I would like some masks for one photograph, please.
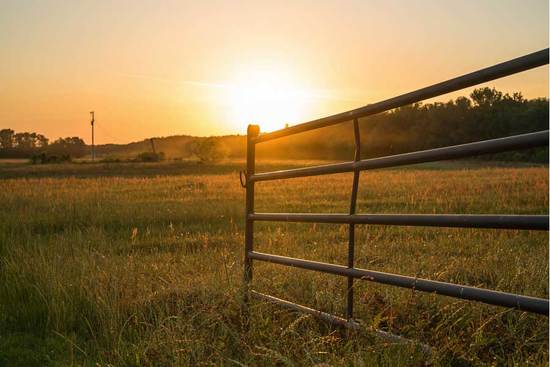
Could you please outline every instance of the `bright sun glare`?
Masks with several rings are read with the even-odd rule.
[[[300,88],[298,80],[281,68],[273,67],[254,67],[244,69],[236,74],[233,80],[227,84],[227,97],[232,113],[232,123],[241,129],[250,123],[259,124],[262,132],[272,131],[283,128],[286,123],[297,123],[304,119],[309,97],[307,92]]]

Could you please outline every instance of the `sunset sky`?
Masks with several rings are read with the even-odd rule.
[[[0,15],[0,128],[11,128],[17,131],[36,131],[54,139],[60,136],[80,136],[90,143],[89,111],[96,111],[96,143],[124,143],[152,136],[244,134],[248,122],[258,123],[266,131],[351,109],[548,47],[548,0],[452,0],[276,1],[91,1],[3,0]],[[548,96],[548,66],[488,84],[506,92],[520,91],[528,98]],[[445,101],[458,95],[468,95],[471,89],[438,98]]]

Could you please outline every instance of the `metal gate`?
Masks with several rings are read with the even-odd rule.
[[[548,146],[549,136],[548,130],[490,140],[362,160],[360,154],[361,145],[358,119],[445,94],[548,64],[550,51],[546,49],[386,100],[349,111],[261,135],[259,126],[249,124],[247,134],[247,166],[243,184],[246,188],[246,223],[244,265],[245,299],[247,303],[250,295],[300,311],[310,313],[335,324],[354,328],[359,325],[353,320],[354,291],[353,286],[355,278],[384,284],[522,310],[548,316],[549,300],[544,299],[401,275],[363,269],[354,268],[355,224],[382,225],[507,229],[549,231],[548,215],[471,215],[451,214],[437,215],[415,214],[356,214],[356,203],[360,171],[468,157],[484,154],[537,147]],[[256,182],[337,173],[354,172],[349,213],[337,214],[288,213],[255,213],[254,208],[254,186]],[[326,165],[261,173],[255,173],[255,148],[257,144],[299,133],[341,123],[346,121],[353,121],[355,142],[355,157],[353,161]],[[275,255],[254,251],[254,225],[255,221],[266,221],[349,224],[348,258],[346,266]],[[253,261],[261,261],[347,277],[347,306],[344,318],[254,291],[250,288],[253,275]]]

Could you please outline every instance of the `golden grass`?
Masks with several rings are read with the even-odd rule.
[[[391,345],[372,338],[368,332],[347,334],[308,317],[254,301],[247,321],[241,305],[244,195],[235,170],[205,168],[205,174],[181,171],[140,178],[115,165],[105,169],[107,174],[80,178],[64,176],[60,167],[40,178],[16,178],[0,180],[0,365],[45,365],[269,365],[410,365],[545,364],[548,358],[548,319],[514,311],[360,281],[356,282],[356,315],[368,327],[378,327],[432,345],[435,353],[427,358],[412,346]],[[357,237],[357,266],[548,298],[548,233],[513,231],[360,226]],[[425,169],[387,170],[362,174],[358,212],[387,213],[479,213],[546,214],[548,210],[548,170],[543,168],[490,168],[443,170]],[[352,175],[344,174],[257,184],[257,211],[319,212],[347,212]],[[338,225],[257,223],[255,240],[258,251],[345,264],[348,227]],[[343,314],[345,278],[260,263],[255,266],[254,288],[325,311]]]

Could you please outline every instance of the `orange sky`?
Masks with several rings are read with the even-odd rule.
[[[244,133],[248,122],[259,123],[265,131],[358,107],[487,66],[548,47],[548,2],[535,0],[511,1],[502,0],[332,1],[91,1],[3,0],[0,16],[0,128],[40,132],[51,138],[79,135],[90,142],[89,111],[96,110],[96,143],[135,141],[147,137],[181,134],[208,135]],[[544,67],[488,84],[506,92],[520,91],[528,98],[548,95],[548,68]],[[439,98],[444,100],[471,92],[467,90]]]

